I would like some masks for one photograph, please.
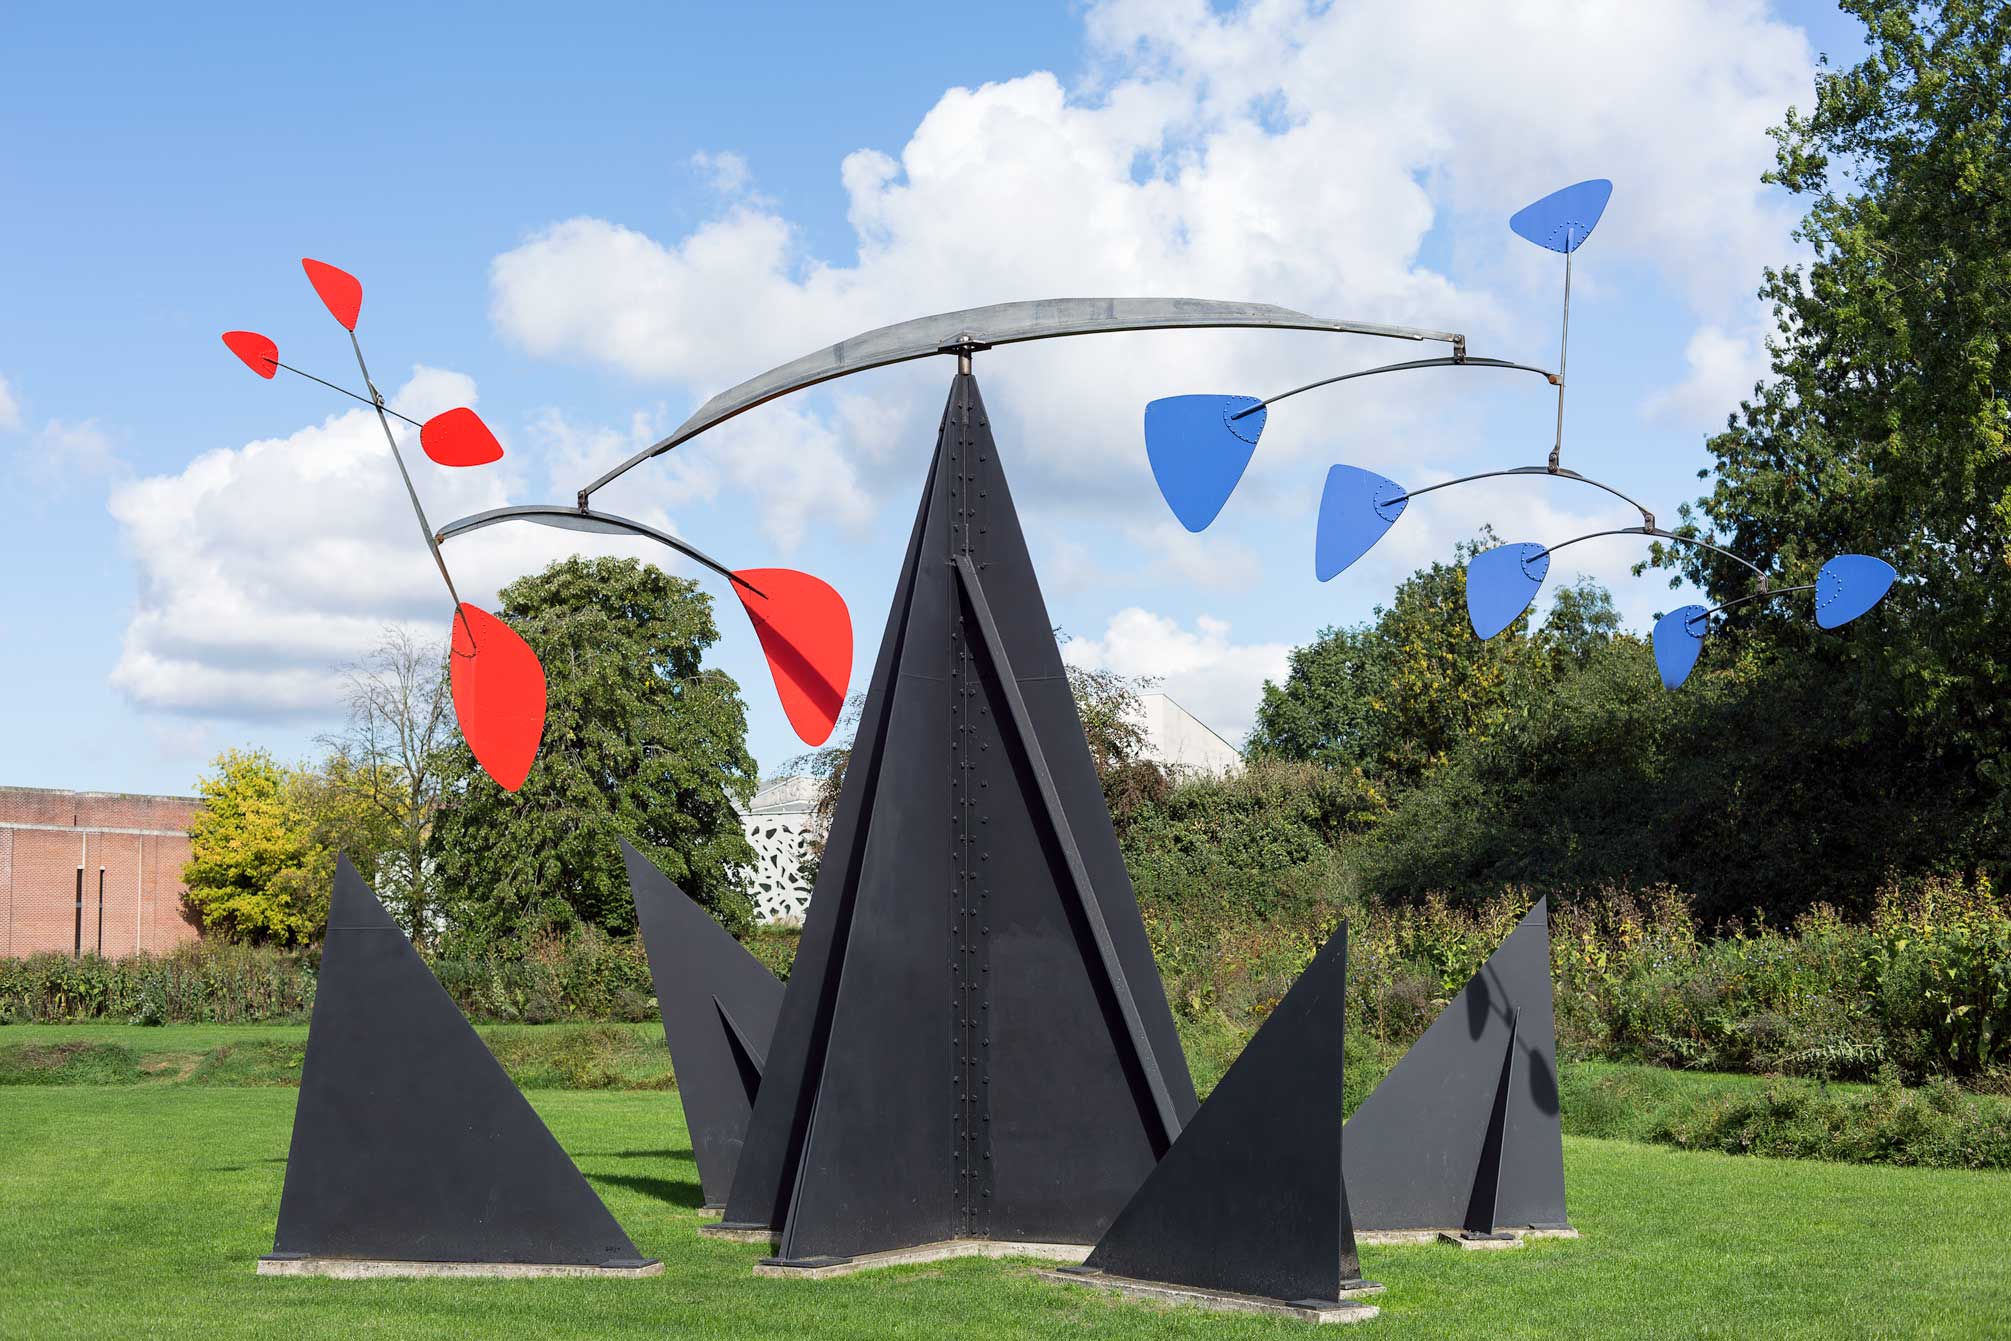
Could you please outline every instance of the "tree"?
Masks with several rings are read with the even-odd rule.
[[[1174,783],[1173,770],[1147,753],[1149,741],[1142,722],[1141,692],[1157,684],[1155,677],[1128,676],[1109,669],[1069,664],[1066,668],[1070,688],[1094,766],[1115,824],[1121,832],[1143,803],[1161,801]]]
[[[480,771],[463,741],[453,744],[441,769],[447,798],[428,845],[445,892],[453,935],[473,943],[504,944],[582,922],[620,933],[634,927],[634,909],[616,839],[624,836],[731,929],[751,921],[751,906],[734,873],[754,860],[734,805],[750,801],[758,779],[745,743],[745,709],[733,679],[701,664],[704,651],[718,639],[710,598],[695,584],[634,560],[573,557],[502,589],[500,613],[537,653],[547,676],[549,706],[538,760],[520,791],[507,794]]]
[[[443,768],[455,736],[444,649],[394,627],[386,630],[379,644],[363,661],[345,670],[349,717],[343,733],[320,738],[333,751],[323,770],[326,781],[343,789],[342,798],[359,801],[391,831],[395,841],[383,853],[349,853],[362,869],[373,870],[376,893],[395,909],[415,942],[425,938],[431,928],[437,882],[427,857],[427,844],[443,800]]]
[[[1325,628],[1314,643],[1293,650],[1285,684],[1265,684],[1249,746],[1257,754],[1357,769],[1385,789],[1413,783],[1444,762],[1459,741],[1493,733],[1516,708],[1521,687],[1550,662],[1550,644],[1531,637],[1528,613],[1491,640],[1475,639],[1465,610],[1465,560],[1494,543],[1490,532],[1473,541],[1459,544],[1452,563],[1436,562],[1401,582],[1389,607],[1378,607],[1371,622],[1349,628]],[[1566,589],[1567,642],[1592,638],[1598,620],[1596,586]]]
[[[1778,129],[1774,182],[1809,202],[1798,234],[1813,254],[1808,264],[1767,270],[1761,293],[1773,303],[1772,375],[1708,445],[1715,459],[1710,493],[1682,515],[1691,529],[1777,570],[1786,584],[1810,582],[1828,556],[1853,551],[1885,555],[1903,575],[1882,606],[1837,635],[1814,630],[1805,596],[1740,607],[1719,643],[1745,642],[1828,668],[1836,692],[1856,705],[1847,729],[1871,737],[1895,713],[1911,731],[1910,752],[1968,777],[1969,806],[1991,817],[1971,857],[2002,866],[2011,819],[2011,450],[2011,9],[1998,0],[1843,0],[1867,26],[1871,55],[1846,71],[1819,74],[1812,113],[1791,111]],[[1657,554],[1723,601],[1750,591],[1749,573],[1706,551]]]
[[[312,877],[318,855],[311,817],[303,798],[300,772],[281,766],[267,752],[228,750],[216,758],[212,770],[195,784],[204,804],[190,824],[191,855],[182,872],[187,899],[206,929],[237,940],[298,945],[319,935],[325,922],[330,886]]]

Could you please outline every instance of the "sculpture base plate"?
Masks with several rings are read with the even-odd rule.
[[[635,1278],[662,1275],[664,1266],[659,1259],[641,1259],[597,1265],[500,1262],[439,1262],[323,1257],[294,1254],[274,1254],[259,1258],[256,1269],[259,1276],[311,1276],[340,1279],[443,1277],[502,1279],[540,1277]]]
[[[697,1225],[697,1234],[709,1239],[739,1243],[759,1244],[773,1249],[779,1246],[780,1236],[778,1232],[765,1226],[729,1225],[714,1221]]]
[[[988,1258],[1031,1257],[1078,1264],[1087,1258],[1091,1245],[1010,1241],[972,1238],[947,1240],[905,1248],[848,1257],[815,1257],[796,1260],[765,1258],[754,1267],[756,1276],[797,1279],[823,1279],[894,1266],[976,1256]]]
[[[1340,1324],[1367,1321],[1379,1315],[1379,1307],[1359,1301],[1361,1297],[1383,1292],[1382,1284],[1366,1281],[1343,1289],[1335,1300],[1288,1300],[1110,1275],[1088,1267],[1037,1271],[1043,1280],[1101,1288],[1133,1299],[1223,1311],[1287,1317],[1314,1324]]]

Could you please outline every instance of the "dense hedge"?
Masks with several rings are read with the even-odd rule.
[[[304,1022],[312,1008],[320,950],[245,946],[205,939],[164,954],[114,959],[47,954],[0,960],[0,1023],[109,1020],[134,1024]],[[429,965],[465,1013],[484,1022],[641,1021],[656,1019],[654,992],[643,950],[633,938],[614,938],[589,927],[573,936],[536,941],[518,958],[430,958]],[[750,951],[786,980],[797,934],[787,928],[760,928],[745,938]]]

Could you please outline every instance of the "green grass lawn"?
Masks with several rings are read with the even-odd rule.
[[[1303,1324],[1157,1308],[1033,1280],[1028,1264],[967,1260],[823,1282],[758,1280],[749,1271],[761,1249],[699,1239],[698,1186],[676,1096],[651,1092],[533,1091],[532,1100],[644,1252],[666,1261],[663,1277],[623,1281],[340,1281],[256,1278],[252,1263],[271,1245],[295,1093],[285,1088],[184,1085],[0,1086],[0,1337],[196,1336],[281,1338],[483,1336],[590,1337],[1298,1336]],[[1571,1215],[1586,1237],[1499,1253],[1377,1248],[1364,1253],[1365,1270],[1388,1285],[1383,1315],[1360,1334],[1377,1337],[2011,1335],[2011,1272],[1997,1231],[2011,1202],[2011,1174],[1904,1170],[1684,1153],[1617,1141],[1566,1139]]]

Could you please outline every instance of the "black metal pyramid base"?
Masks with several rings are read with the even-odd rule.
[[[339,856],[275,1239],[274,1258],[641,1268],[646,1262],[349,862]]]
[[[1344,924],[1314,958],[1093,1250],[1081,1270],[1109,1277],[1263,1298],[1296,1309],[1337,1305],[1376,1288],[1361,1278],[1343,1171],[1343,1096],[1347,929]]]
[[[780,1231],[779,1262],[873,1254],[952,1239],[1088,1245],[1100,1235],[1194,1112],[1192,1087],[974,377],[956,376],[722,1227]]]
[[[783,992],[782,984],[708,913],[624,839],[621,846],[706,1205],[723,1208],[742,1145]]]
[[[1461,1232],[1477,1241],[1511,1229],[1567,1230],[1546,901],[1541,899],[1352,1117],[1347,1125],[1346,1170],[1355,1223],[1364,1232],[1434,1230]]]

